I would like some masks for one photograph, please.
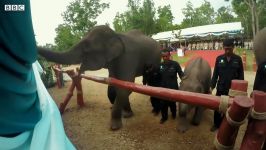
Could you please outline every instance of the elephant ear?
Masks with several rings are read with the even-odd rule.
[[[115,34],[114,37],[113,37],[108,40],[106,46],[107,44],[107,53],[106,51],[105,56],[107,63],[109,63],[113,60],[118,57],[123,53],[125,52],[125,46],[123,41],[121,37],[117,34]]]

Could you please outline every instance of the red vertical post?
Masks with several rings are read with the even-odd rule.
[[[77,104],[80,106],[84,106],[83,93],[81,81],[82,79],[80,75],[79,77],[78,71],[79,73],[79,68],[76,68],[76,70],[77,74],[76,72],[74,79],[75,77],[75,81],[77,93]]]
[[[229,91],[229,96],[234,97],[234,99],[233,103],[230,107],[226,112],[226,116],[223,120],[217,134],[215,138],[215,142],[214,142],[216,149],[233,149],[238,131],[240,126],[243,124],[249,111],[253,104],[252,100],[248,98],[246,93],[248,85],[248,82],[243,80],[232,80],[230,92]]]
[[[73,92],[75,88],[75,82],[73,80],[73,78],[72,78],[75,73],[74,74],[74,70],[69,70],[65,72],[71,77],[72,81],[71,85],[68,91],[67,95],[64,99],[62,103],[60,103],[59,108],[61,114],[63,114],[64,111],[68,103],[73,95]]]
[[[260,150],[263,148],[263,144],[264,144],[265,144],[266,134],[266,94],[265,92],[257,91],[253,91],[254,107],[252,110],[251,115],[248,126],[243,139],[240,150],[251,150],[249,149],[256,150]],[[264,145],[264,149],[265,149],[265,145]]]
[[[220,150],[221,149],[233,149],[237,135],[239,128],[244,122],[247,116],[249,111],[253,104],[251,100],[248,97],[244,96],[236,96],[234,99],[233,103],[227,111],[226,113],[226,117],[223,120],[215,138],[215,142],[214,142],[216,149]]]
[[[68,103],[73,95],[73,93],[75,86],[74,82],[73,81],[68,91],[67,95],[64,99],[62,103],[60,103],[59,108],[60,113],[63,114],[66,107]]]
[[[231,88],[229,92],[229,96],[233,97],[237,95],[240,96],[240,95],[243,96],[247,96],[247,92],[246,94],[248,87],[248,81],[242,80],[232,80],[231,84]]]

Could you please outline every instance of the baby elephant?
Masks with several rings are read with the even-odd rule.
[[[210,90],[211,76],[211,68],[207,61],[206,61],[201,58],[197,58],[193,60],[185,67],[184,74],[184,76],[180,84],[180,86],[179,90],[194,92],[199,93],[203,93],[208,94]],[[203,107],[197,106],[192,106],[187,104],[181,103],[179,103],[179,114],[180,120],[177,127],[178,131],[183,133],[188,130],[188,125],[189,125],[188,121],[186,117],[188,112],[194,107],[195,107],[195,112],[191,123],[194,125],[199,125],[203,115],[204,109]]]

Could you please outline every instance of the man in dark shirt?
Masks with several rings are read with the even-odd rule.
[[[217,57],[213,73],[211,84],[211,89],[217,88],[216,96],[227,95],[228,95],[230,87],[231,87],[231,81],[234,79],[244,80],[244,74],[242,61],[241,57],[233,53],[234,46],[234,42],[233,39],[226,39],[223,41],[223,45],[225,52],[225,53]],[[214,114],[214,124],[212,128],[211,127],[211,131],[214,131],[219,128],[220,125],[224,115],[217,111],[215,111]]]
[[[161,78],[161,86],[167,88],[174,89],[178,90],[177,76],[177,72],[178,74],[181,79],[184,75],[184,74],[180,65],[178,62],[171,60],[170,59],[170,51],[168,50],[162,50],[162,55],[163,61],[160,66]],[[169,106],[172,113],[172,117],[175,118],[176,118],[176,102],[172,102],[167,100],[163,100],[162,102],[161,109],[162,119],[161,117],[160,123],[164,123],[168,118],[168,108]]]
[[[161,85],[161,77],[160,70],[159,66],[149,65],[150,66],[146,66],[144,70],[143,77],[143,85],[146,85],[158,87]],[[151,103],[153,108],[152,113],[155,113],[153,114],[158,115],[160,111],[161,107],[160,106],[160,99],[155,97],[150,97]]]

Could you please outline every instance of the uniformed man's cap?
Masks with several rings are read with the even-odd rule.
[[[223,46],[226,47],[224,46],[229,47],[234,47],[234,40],[232,39],[225,39],[223,42]]]

